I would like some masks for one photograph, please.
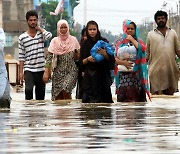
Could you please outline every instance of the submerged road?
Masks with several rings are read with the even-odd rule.
[[[78,100],[60,101],[54,102],[50,100],[50,85],[47,89],[46,101],[24,101],[24,92],[17,92],[12,90],[11,94],[12,98],[11,108],[8,110],[0,110],[0,154],[20,154],[18,153],[25,154],[29,153],[34,154],[39,154],[43,153],[48,154],[60,154],[58,153],[69,154],[75,153],[82,154],[108,153],[117,154],[121,153],[126,154],[143,154],[161,154],[165,153],[170,154],[180,154],[180,94],[179,92],[170,97],[164,96],[154,96],[151,103],[149,100],[147,103],[137,103],[133,102],[127,103],[116,102],[112,104],[83,104]],[[115,94],[113,96],[115,101],[116,99]]]

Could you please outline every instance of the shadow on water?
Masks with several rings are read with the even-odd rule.
[[[37,154],[42,153],[50,154],[59,153],[71,153],[90,154],[99,152],[112,153],[128,153],[133,152],[142,153],[178,153],[180,150],[180,138],[178,137],[179,133],[180,113],[179,96],[166,98],[167,97],[153,97],[152,102],[142,103],[134,103],[136,102],[124,103],[116,102],[112,104],[82,104],[80,100],[74,100],[58,101],[54,102],[49,100],[41,101],[24,101],[22,98],[22,93],[16,93],[12,95],[13,99],[10,110],[0,110],[0,153],[5,154],[13,154],[20,153],[24,154],[31,153]]]

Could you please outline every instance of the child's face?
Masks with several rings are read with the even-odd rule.
[[[96,25],[89,25],[88,28],[88,32],[90,37],[94,38],[95,37],[97,33],[97,29]]]

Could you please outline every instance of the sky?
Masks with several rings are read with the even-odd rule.
[[[74,8],[74,17],[75,23],[79,23],[79,24],[83,25],[89,21],[90,20],[95,20],[98,24],[100,29],[104,29],[107,31],[111,31],[112,34],[117,35],[121,33],[122,31],[122,23],[125,19],[129,19],[133,21],[137,24],[141,24],[148,20],[149,21],[154,21],[154,14],[155,14],[157,10],[161,10],[162,9],[168,12],[170,11],[176,13],[177,11],[176,7],[178,3],[176,2],[179,0],[126,0],[80,0],[80,4]],[[162,7],[164,2],[168,3],[167,4],[166,7]],[[86,7],[84,7],[84,2],[86,1]],[[84,13],[85,8],[86,8],[86,13]],[[86,14],[86,19],[84,15],[84,14]]]

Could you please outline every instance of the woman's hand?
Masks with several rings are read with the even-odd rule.
[[[123,65],[128,69],[130,69],[132,66],[133,62],[125,60],[123,60]]]
[[[119,58],[115,57],[116,64],[120,65],[124,65],[127,69],[130,69],[132,67],[133,63],[133,62],[126,60],[121,60],[123,59],[120,60]]]
[[[98,53],[104,56],[107,54],[105,49],[99,48],[98,49]]]
[[[130,41],[131,43],[134,39],[131,35],[127,35],[126,39]]]
[[[88,58],[87,56],[87,60],[90,62],[94,62],[93,63],[97,61],[91,56],[89,56]]]
[[[49,79],[50,74],[48,69],[46,68],[44,73],[43,76],[43,82],[46,83],[50,80]]]
[[[138,42],[132,37],[134,36],[128,35],[127,35],[126,39],[130,41],[132,44],[133,42],[133,44],[138,50]]]
[[[74,54],[74,60],[79,60],[80,56],[80,50],[75,49]]]
[[[109,59],[109,57],[105,49],[99,48],[98,51],[98,53],[102,55],[107,59]]]

